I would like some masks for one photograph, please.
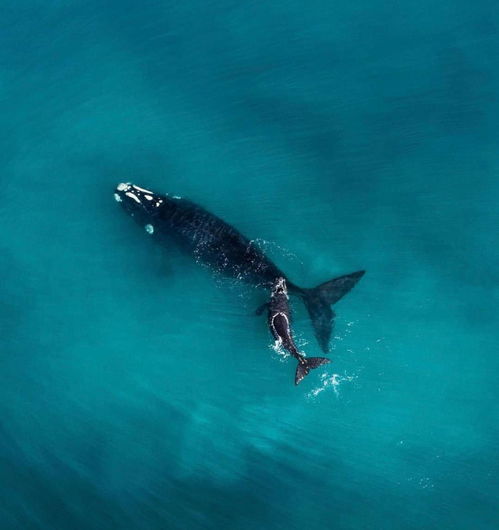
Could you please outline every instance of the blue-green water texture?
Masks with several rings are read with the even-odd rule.
[[[292,530],[421,529],[484,530],[499,528],[499,95],[499,14],[496,0],[359,1],[123,0],[3,0],[0,4],[0,486],[0,529],[33,530],[121,529],[126,530]],[[330,363],[312,371],[298,387],[294,385],[295,360],[275,350],[264,318],[253,315],[268,294],[202,267],[176,247],[158,245],[113,200],[115,185],[129,181],[154,191],[189,197],[257,241],[293,282],[308,288],[339,275],[363,269],[368,272],[338,305]],[[293,326],[298,346],[309,356],[322,355],[302,301],[292,298]]]

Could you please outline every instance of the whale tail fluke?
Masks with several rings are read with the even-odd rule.
[[[309,374],[310,370],[330,362],[330,360],[326,358],[320,357],[313,357],[309,358],[301,357],[298,364],[295,375],[295,385],[297,385],[302,381],[305,376]]]
[[[353,288],[366,271],[358,271],[353,273],[341,276],[310,289],[302,289],[301,293],[310,316],[316,337],[321,347],[325,353],[329,353],[329,343],[333,328],[335,313],[330,306],[338,301]]]

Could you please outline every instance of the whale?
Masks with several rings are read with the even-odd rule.
[[[114,198],[131,217],[153,238],[166,245],[174,244],[194,258],[197,262],[206,265],[224,275],[270,291],[277,278],[284,278],[289,293],[300,298],[304,303],[310,316],[315,336],[324,353],[329,353],[335,314],[331,306],[337,302],[355,286],[366,271],[362,270],[340,276],[311,288],[301,287],[291,281],[264,253],[255,241],[249,239],[228,223],[192,201],[178,196],[155,192],[131,183],[119,183],[114,192]]]
[[[294,341],[291,329],[291,315],[288,292],[285,278],[279,276],[275,281],[271,289],[271,294],[270,301],[265,304],[268,311],[268,315],[267,319],[269,328],[276,342],[276,347],[283,348],[289,352],[298,362],[295,374],[295,385],[297,385],[309,374],[310,370],[330,362],[329,358],[319,357],[307,357],[299,351]]]

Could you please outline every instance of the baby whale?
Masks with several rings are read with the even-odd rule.
[[[266,304],[268,311],[268,322],[269,328],[276,341],[277,345],[282,347],[288,351],[292,356],[298,360],[298,364],[295,375],[295,385],[298,385],[305,376],[309,373],[310,369],[316,368],[322,365],[329,363],[329,359],[322,357],[314,357],[308,358],[298,351],[293,339],[290,327],[290,312],[286,282],[284,278],[278,277],[272,287],[270,302]]]
[[[351,290],[363,275],[365,271],[359,271],[330,280],[314,288],[301,288],[290,281],[286,276],[263,252],[254,242],[248,239],[227,223],[195,203],[179,197],[156,193],[130,183],[122,183],[117,186],[114,196],[128,214],[132,216],[152,236],[167,244],[172,240],[197,260],[226,275],[263,288],[270,290],[277,278],[284,278],[289,292],[300,297],[304,302],[311,318],[316,337],[322,349],[327,353],[335,315],[330,306],[335,303]]]

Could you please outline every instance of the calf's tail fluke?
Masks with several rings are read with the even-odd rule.
[[[300,357],[296,371],[295,376],[295,385],[298,385],[305,376],[309,374],[310,370],[330,362],[330,360],[326,358],[320,357],[314,357],[308,358],[304,357]]]
[[[365,273],[365,271],[358,271],[353,273],[341,276],[326,282],[314,288],[301,290],[301,294],[303,298],[311,319],[316,337],[321,347],[325,353],[329,353],[329,343],[333,327],[335,314],[330,305],[335,303],[351,290]]]

